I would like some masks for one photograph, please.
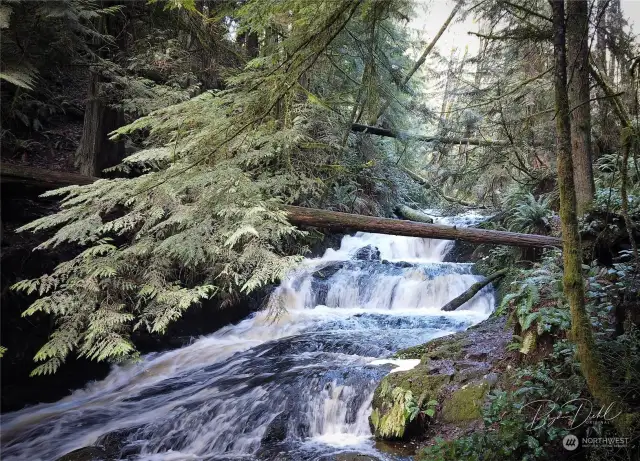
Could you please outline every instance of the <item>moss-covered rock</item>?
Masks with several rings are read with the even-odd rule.
[[[463,333],[459,333],[453,335],[435,339],[425,344],[419,345],[402,350],[395,354],[395,358],[406,359],[422,359],[422,363],[426,363],[430,359],[456,359],[460,357],[464,347],[470,344]]]
[[[424,417],[420,412],[424,404],[431,400],[437,400],[443,389],[451,381],[451,376],[447,374],[430,374],[422,365],[414,369],[404,372],[392,373],[385,377],[374,393],[372,404],[373,410],[370,419],[371,428],[377,438],[387,440],[404,439],[417,431],[424,424]]]
[[[483,381],[467,384],[453,392],[449,398],[445,400],[442,410],[442,419],[446,422],[454,423],[459,422],[470,421],[481,417],[481,411],[485,397],[490,387],[488,381]]]
[[[439,427],[446,426],[466,430],[475,424],[481,415],[481,410],[490,387],[495,384],[505,358],[506,346],[511,338],[511,331],[505,328],[505,318],[493,317],[462,332],[433,340],[425,344],[399,351],[394,357],[406,359],[421,359],[420,364],[412,370],[388,374],[381,382],[374,394],[370,424],[376,438],[383,440],[405,440],[418,436],[424,436],[428,425],[430,433],[437,434]],[[429,405],[429,417],[426,412],[428,402],[435,400],[439,405]]]

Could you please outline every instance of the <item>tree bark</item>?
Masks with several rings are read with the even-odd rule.
[[[49,170],[27,166],[4,163],[0,165],[1,182],[5,184],[14,183],[18,183],[31,186],[38,186],[44,189],[52,189],[72,185],[83,185],[92,183],[99,178],[72,173]]]
[[[571,132],[573,171],[576,196],[577,215],[582,217],[593,201],[595,190],[592,163],[591,131],[590,93],[589,88],[588,33],[589,9],[587,0],[572,0],[567,2],[567,20],[566,24],[568,68],[570,78],[568,91],[569,103],[571,110]]]
[[[89,86],[88,97],[85,110],[82,137],[76,153],[76,165],[79,169],[80,174],[91,176],[100,176],[102,171],[106,168],[117,165],[124,157],[124,143],[110,141],[107,134],[125,124],[122,110],[111,108],[102,98],[100,94],[101,77],[92,71]]]
[[[560,192],[560,209],[564,271],[563,278],[564,293],[569,303],[572,323],[571,338],[577,347],[577,354],[589,391],[601,403],[606,405],[613,401],[608,381],[596,348],[590,321],[585,305],[585,296],[581,269],[582,265],[581,244],[578,228],[571,148],[571,133],[566,69],[564,0],[550,0],[552,7],[553,17],[555,70],[554,82],[556,107],[556,133],[558,180]]]
[[[444,311],[451,311],[455,310],[471,299],[481,290],[486,286],[507,274],[508,269],[502,269],[492,274],[484,280],[475,283],[463,293],[445,305],[441,310]]]

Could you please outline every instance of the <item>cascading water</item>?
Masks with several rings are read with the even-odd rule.
[[[492,289],[486,289],[456,312],[441,312],[440,308],[476,281],[469,264],[442,263],[452,243],[447,241],[359,233],[344,237],[340,250],[328,250],[322,258],[308,260],[273,292],[271,304],[280,314],[274,317],[274,309],[263,311],[178,350],[145,356],[140,363],[115,367],[107,378],[52,404],[40,404],[2,417],[2,454],[4,460],[51,460],[77,448],[107,442],[121,459],[160,460],[328,460],[341,451],[372,453],[381,460],[389,457],[375,451],[368,423],[373,392],[380,379],[394,367],[383,359],[400,349],[463,329],[487,317],[494,305]],[[416,363],[396,361],[401,367],[408,368]]]

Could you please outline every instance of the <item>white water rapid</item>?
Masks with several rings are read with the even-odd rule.
[[[235,325],[228,326],[181,349],[144,356],[140,363],[114,367],[108,377],[55,403],[35,405],[3,416],[1,445],[3,461],[49,461],[78,448],[93,445],[107,445],[116,458],[142,460],[331,460],[342,451],[369,453],[381,459],[393,459],[375,450],[368,423],[373,392],[380,379],[397,365],[407,370],[416,362],[383,360],[398,350],[469,327],[487,317],[495,305],[491,288],[483,291],[456,312],[441,312],[440,308],[480,278],[471,274],[471,265],[441,262],[453,243],[446,241],[359,233],[343,238],[340,250],[328,250],[322,258],[309,259],[274,291],[271,301],[272,309],[259,312]]]

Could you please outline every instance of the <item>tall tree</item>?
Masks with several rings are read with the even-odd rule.
[[[596,349],[589,316],[586,311],[584,286],[581,272],[582,262],[581,245],[576,210],[576,201],[571,144],[570,108],[567,87],[567,65],[565,47],[565,19],[564,0],[550,0],[553,13],[553,27],[555,68],[554,83],[556,110],[556,138],[558,181],[560,192],[560,212],[563,246],[563,260],[564,268],[563,283],[565,295],[570,305],[572,327],[571,336],[577,347],[577,352],[582,371],[591,394],[603,404],[611,403],[612,399],[603,366]]]
[[[592,201],[595,191],[592,163],[591,132],[590,93],[589,89],[588,40],[589,8],[587,0],[572,0],[567,3],[567,21],[566,26],[569,81],[568,91],[569,103],[571,110],[571,133],[573,168],[577,209],[578,216],[582,216]]]

